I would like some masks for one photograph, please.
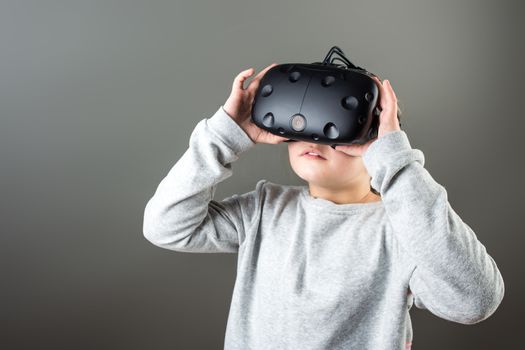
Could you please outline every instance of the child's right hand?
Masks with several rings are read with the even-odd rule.
[[[257,126],[251,119],[252,108],[255,94],[262,78],[269,69],[277,65],[277,63],[273,63],[261,71],[251,81],[246,88],[243,87],[244,81],[253,74],[253,68],[248,69],[241,72],[235,77],[230,95],[223,107],[226,112],[246,133],[254,143],[277,144],[289,139],[288,138],[275,135]]]

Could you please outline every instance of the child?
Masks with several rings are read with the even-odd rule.
[[[386,350],[410,348],[413,336],[409,311],[413,303],[446,320],[464,324],[474,324],[486,319],[497,309],[504,295],[504,282],[496,264],[472,230],[450,206],[445,188],[436,182],[424,167],[424,156],[421,150],[411,148],[407,134],[399,128],[396,97],[389,81],[376,79],[380,89],[380,125],[377,138],[364,145],[338,146],[334,149],[327,145],[296,141],[288,144],[290,162],[294,170],[309,186],[287,186],[259,180],[253,191],[218,201],[213,199],[217,184],[232,175],[232,163],[257,143],[279,144],[287,139],[259,128],[249,120],[253,99],[261,78],[275,63],[262,70],[245,89],[244,81],[254,73],[252,69],[245,70],[235,78],[230,96],[211,118],[201,120],[192,132],[188,149],[160,183],[144,209],[144,236],[156,246],[176,251],[197,253],[216,252],[238,253],[237,275],[225,335],[224,349],[291,349],[295,350],[356,349]],[[303,155],[308,150],[320,156]]]

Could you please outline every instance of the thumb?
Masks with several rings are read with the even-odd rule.
[[[348,155],[353,156],[361,156],[361,155],[364,151],[365,150],[367,145],[350,144],[348,145],[337,145],[335,148],[336,151],[340,151]]]

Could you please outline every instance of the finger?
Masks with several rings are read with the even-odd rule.
[[[262,70],[262,71],[258,73],[256,77],[254,77],[254,79],[258,79],[262,78],[262,77],[269,69],[273,68],[273,67],[278,65],[277,63],[273,63],[271,64]]]
[[[386,88],[390,91],[395,101],[396,100],[397,102],[397,98],[394,90],[389,80],[387,80],[387,84]]]
[[[383,109],[394,110],[395,110],[397,102],[397,99],[394,92],[389,80],[385,79],[383,82],[384,99],[384,105]]]
[[[384,95],[383,99],[384,101],[382,109],[380,116],[380,130],[382,125],[400,125],[397,117],[397,111],[398,107],[397,103],[397,99],[393,90],[390,84],[390,81],[386,80],[384,82]]]
[[[378,83],[380,89],[382,87],[382,83],[380,79],[378,78],[380,77],[374,76],[371,78]]]
[[[272,64],[266,67],[253,78],[247,88],[247,90],[249,90],[254,93],[258,88],[260,83],[260,81],[264,75],[265,75],[268,70],[278,65],[277,63],[272,63]]]
[[[374,80],[379,84],[381,85],[381,81],[378,76],[374,75],[372,77],[373,81]]]
[[[271,133],[267,130],[262,129],[264,130],[262,132],[263,138],[267,140],[266,143],[274,144],[278,144],[283,142],[288,139],[288,138],[278,135]]]
[[[253,78],[249,84],[246,89],[252,94],[255,94],[260,84],[260,81],[267,71],[277,65],[279,65],[276,63],[272,63],[272,64],[268,66],[260,72]]]
[[[370,140],[363,144],[358,144],[340,145],[336,146],[335,150],[343,152],[349,155],[356,156],[362,156],[363,153],[367,150],[371,143],[375,141],[378,137],[375,138]]]
[[[285,138],[281,138],[283,137],[276,136],[276,139],[275,137],[273,143],[275,144],[279,144],[284,142],[287,139]]]
[[[335,147],[335,151],[340,151],[348,155],[355,156],[357,156],[361,154],[365,145],[351,144],[353,145],[339,145]]]
[[[246,79],[253,74],[254,70],[253,68],[250,68],[241,72],[235,77],[233,85],[233,88],[236,89],[244,90],[243,84]]]

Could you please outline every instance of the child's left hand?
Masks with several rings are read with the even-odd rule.
[[[380,91],[379,94],[379,104],[381,111],[379,118],[379,123],[378,136],[364,144],[340,145],[336,146],[335,150],[343,152],[351,156],[362,156],[373,142],[384,135],[384,134],[392,131],[401,130],[397,116],[397,98],[393,89],[389,81],[385,79],[382,84],[378,78],[374,76],[373,79],[378,83]]]

